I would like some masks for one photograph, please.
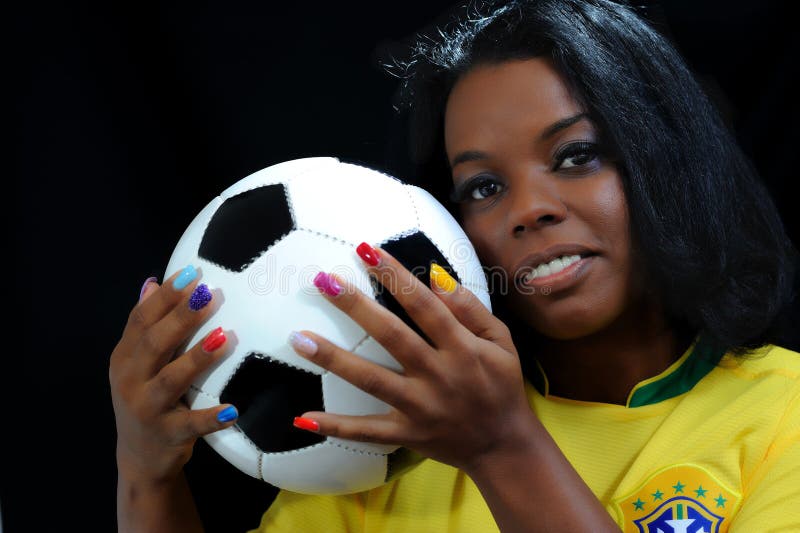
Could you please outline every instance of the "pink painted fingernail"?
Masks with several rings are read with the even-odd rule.
[[[342,288],[331,275],[324,272],[319,272],[315,277],[313,281],[314,285],[324,293],[332,297],[339,295],[342,289]]]
[[[311,356],[315,355],[318,349],[318,344],[308,337],[298,332],[292,332],[289,337],[289,342],[292,347],[302,355]]]

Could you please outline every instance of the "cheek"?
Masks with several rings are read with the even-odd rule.
[[[492,233],[492,228],[496,228],[498,224],[493,224],[484,217],[467,216],[469,217],[462,217],[462,226],[470,241],[474,247],[483,265],[493,265],[497,264],[498,252],[493,248],[493,244],[498,243],[498,239]]]
[[[609,179],[601,180],[594,192],[590,210],[591,216],[595,221],[595,225],[598,229],[597,233],[604,236],[610,249],[614,250],[618,253],[628,254],[630,245],[628,208],[620,178],[614,173]]]
[[[627,202],[620,178],[616,177],[603,184],[596,192],[596,219],[599,232],[603,237],[604,243],[604,248],[608,251],[610,264],[614,277],[619,282],[609,286],[610,293],[605,294],[608,299],[620,306],[626,306],[641,293],[644,279],[644,271],[634,265],[634,252],[632,248],[631,232]]]

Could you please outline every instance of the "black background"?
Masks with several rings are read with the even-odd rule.
[[[64,3],[29,3],[9,9],[4,86],[11,89],[11,175],[5,174],[4,216],[11,248],[6,257],[5,294],[10,294],[2,371],[5,414],[1,438],[0,502],[6,532],[43,530],[108,531],[115,530],[115,431],[107,377],[108,359],[145,277],[163,277],[163,269],[184,228],[206,202],[236,180],[271,164],[299,157],[333,155],[382,167],[402,178],[404,148],[391,105],[397,82],[377,66],[385,50],[435,21],[453,2],[403,2]],[[800,243],[800,222],[791,192],[797,172],[797,108],[789,94],[797,75],[797,33],[788,31],[785,3],[774,1],[693,1],[667,1],[646,11],[676,43],[719,106],[768,185],[795,243]],[[239,531],[256,525],[273,491],[230,467],[203,444],[198,446],[190,473],[198,488],[197,499],[211,531]]]

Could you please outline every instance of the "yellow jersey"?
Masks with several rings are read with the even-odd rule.
[[[714,354],[696,342],[674,364],[657,376],[639,383],[631,392],[626,406],[570,400],[548,395],[546,376],[541,373],[526,384],[530,405],[579,474],[624,531],[648,533],[695,533],[800,531],[800,353],[768,345],[743,358]],[[397,533],[432,532],[484,533],[499,531],[488,508],[470,477],[452,467],[428,459],[398,479],[370,491],[340,496],[313,496],[281,491],[254,532]]]

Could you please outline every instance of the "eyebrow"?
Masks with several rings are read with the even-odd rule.
[[[450,167],[453,168],[459,164],[467,162],[485,159],[489,156],[484,152],[472,150],[462,152],[455,157]]]
[[[540,140],[545,140],[553,136],[559,132],[570,127],[580,121],[589,117],[586,113],[580,113],[573,116],[558,121],[553,124],[544,130],[540,137]]]
[[[547,140],[547,139],[581,121],[588,118],[587,113],[580,113],[573,116],[562,119],[552,124],[545,129],[540,136],[539,141]],[[488,158],[488,154],[484,152],[473,150],[469,150],[460,153],[455,157],[450,167],[453,168],[459,164],[472,161],[482,160]]]

